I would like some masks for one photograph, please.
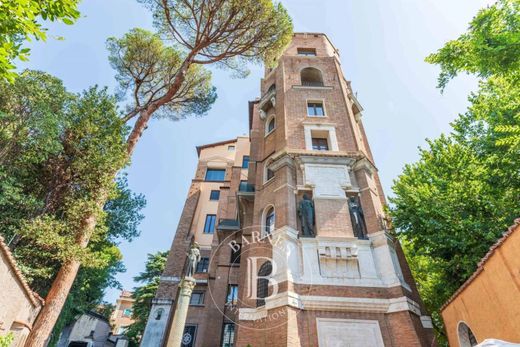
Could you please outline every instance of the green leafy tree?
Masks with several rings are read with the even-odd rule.
[[[121,39],[109,39],[110,63],[116,70],[122,93],[133,97],[126,114],[120,120],[134,124],[126,140],[126,158],[130,157],[152,116],[165,116],[177,119],[184,113],[191,115],[204,114],[215,99],[214,90],[209,81],[210,74],[204,70],[204,66],[211,64],[230,69],[242,75],[246,72],[244,63],[264,61],[271,66],[292,38],[292,23],[284,7],[269,0],[182,1],[160,0],[142,1],[153,13],[159,33],[164,40],[160,41],[156,35],[151,35],[141,30],[134,30]],[[75,256],[63,264],[46,298],[47,304],[39,315],[27,342],[35,346],[42,346],[49,335],[68,294],[83,258]],[[96,203],[88,208],[81,207],[84,212],[83,217],[76,224],[76,242],[70,246],[71,253],[81,253],[93,236],[100,216],[99,212],[109,197],[109,191],[104,184],[98,184],[98,189],[93,195]],[[125,163],[120,163],[104,171],[108,175],[115,176]],[[40,228],[33,228],[34,233]]]
[[[131,346],[138,346],[146,325],[147,319],[150,313],[151,304],[159,285],[160,277],[164,270],[166,264],[168,253],[167,251],[164,252],[158,252],[154,254],[148,254],[148,259],[145,266],[145,271],[134,277],[134,281],[141,283],[143,285],[134,288],[133,295],[134,300],[132,318],[134,319],[134,323],[127,328],[126,336],[129,337]]]
[[[129,190],[125,177],[120,177],[117,182],[117,197],[109,201],[104,208],[107,214],[106,223],[108,229],[107,236],[99,241],[90,243],[89,247],[101,252],[107,260],[105,266],[97,267],[81,267],[58,320],[53,330],[51,346],[56,343],[63,328],[72,322],[78,315],[92,310],[96,311],[109,319],[115,306],[102,301],[107,288],[114,288],[123,289],[115,277],[126,270],[121,260],[122,258],[117,246],[121,240],[131,241],[139,235],[138,225],[144,217],[141,212],[146,203],[143,196],[134,194]]]
[[[129,192],[125,185],[117,185],[112,174],[126,163],[125,139],[126,129],[117,112],[115,99],[102,90],[93,87],[79,95],[68,93],[58,79],[41,72],[25,71],[11,86],[6,82],[0,84],[0,122],[2,126],[0,133],[1,152],[0,159],[0,215],[2,219],[0,231],[9,242],[22,270],[30,281],[33,288],[43,295],[49,296],[53,289],[49,284],[52,279],[67,276],[73,280],[77,274],[60,271],[68,264],[79,264],[82,260],[86,268],[97,268],[99,278],[108,278],[121,269],[120,258],[116,238],[131,238],[140,217],[133,214],[141,202],[134,202],[126,207],[121,197],[128,196]],[[96,217],[99,222],[91,235],[89,248],[83,235],[76,232],[81,229],[85,210]],[[100,187],[110,202],[100,205],[99,194]],[[46,303],[44,310],[60,311],[51,302]]]
[[[520,123],[520,45],[520,2],[511,0],[501,0],[479,12],[471,22],[468,31],[457,39],[449,42],[437,52],[426,58],[428,62],[440,65],[439,87],[444,88],[450,79],[463,72],[480,77],[478,90],[469,96],[470,105],[466,113],[459,116],[452,124],[452,132],[435,140],[429,140],[427,149],[420,149],[420,161],[405,166],[403,172],[394,183],[393,190],[395,195],[391,200],[394,225],[400,229],[399,235],[425,302],[433,317],[441,342],[445,344],[439,308],[475,270],[480,259],[520,213],[520,173],[517,168],[520,155],[518,135]]]
[[[77,9],[79,0],[4,0],[0,2],[0,80],[8,80],[12,82],[16,75],[14,71],[15,67],[13,63],[14,59],[28,60],[29,49],[24,46],[24,42],[32,39],[41,40],[46,40],[47,37],[46,30],[42,25],[42,21],[60,21],[66,24],[73,24],[80,15]]]

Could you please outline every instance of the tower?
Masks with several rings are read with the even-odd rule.
[[[261,83],[261,97],[249,103],[250,144],[241,153],[247,156],[247,165],[240,165],[240,156],[224,159],[223,152],[228,142],[199,147],[200,159],[196,177],[192,185],[143,340],[143,346],[160,346],[147,342],[154,332],[163,339],[169,329],[166,316],[170,316],[180,274],[184,265],[184,253],[192,240],[203,241],[208,260],[207,272],[200,274],[197,284],[199,291],[194,303],[202,294],[204,306],[194,306],[188,313],[186,346],[334,346],[341,340],[355,346],[431,346],[433,338],[431,321],[424,310],[405,258],[386,221],[383,210],[385,199],[361,120],[362,109],[341,70],[338,52],[325,34],[295,33],[291,43],[274,68],[267,68]],[[214,234],[204,236],[208,219],[205,204],[208,184],[220,191],[219,203],[214,206]],[[161,328],[153,329],[152,315],[161,308],[165,312]],[[226,168],[217,184],[208,181],[218,164]]]

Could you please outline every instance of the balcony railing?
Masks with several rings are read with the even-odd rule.
[[[255,186],[252,184],[245,182],[240,182],[239,187],[239,192],[251,193],[255,192]]]
[[[322,87],[324,86],[323,82],[319,81],[302,81],[302,86],[315,87]]]
[[[230,219],[219,219],[219,223],[217,227],[218,230],[225,231],[236,231],[240,230],[240,224],[238,220]]]

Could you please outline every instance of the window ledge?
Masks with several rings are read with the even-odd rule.
[[[273,182],[275,177],[273,175],[273,177],[269,179],[263,183],[263,188],[272,182]]]
[[[307,113],[306,117],[309,118],[314,118],[312,119],[316,118],[320,119],[325,118],[329,118],[325,115],[321,116],[308,115]]]
[[[274,128],[274,129],[264,135],[264,138],[268,138],[267,137],[275,132],[276,128]]]

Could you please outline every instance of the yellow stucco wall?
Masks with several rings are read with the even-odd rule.
[[[209,168],[220,168],[225,169],[229,162],[234,166],[242,166],[242,160],[244,155],[249,155],[249,137],[238,137],[236,142],[219,145],[202,149],[199,157],[199,161],[206,161]],[[202,182],[200,188],[200,196],[192,226],[192,231],[195,236],[195,241],[203,248],[210,249],[213,239],[213,234],[204,234],[205,219],[207,214],[217,214],[218,206],[218,201],[210,200],[210,196],[211,190],[218,190],[222,184],[221,182]],[[247,180],[247,170],[243,169],[241,175],[243,180]],[[229,150],[228,146],[235,146],[234,150]]]
[[[500,246],[496,248],[490,257],[483,265],[482,270],[442,312],[444,322],[450,345],[454,347],[460,346],[457,330],[459,322],[463,321],[468,325],[479,343],[488,338],[494,338],[511,342],[520,343],[520,225],[516,225],[516,230],[511,233]]]

